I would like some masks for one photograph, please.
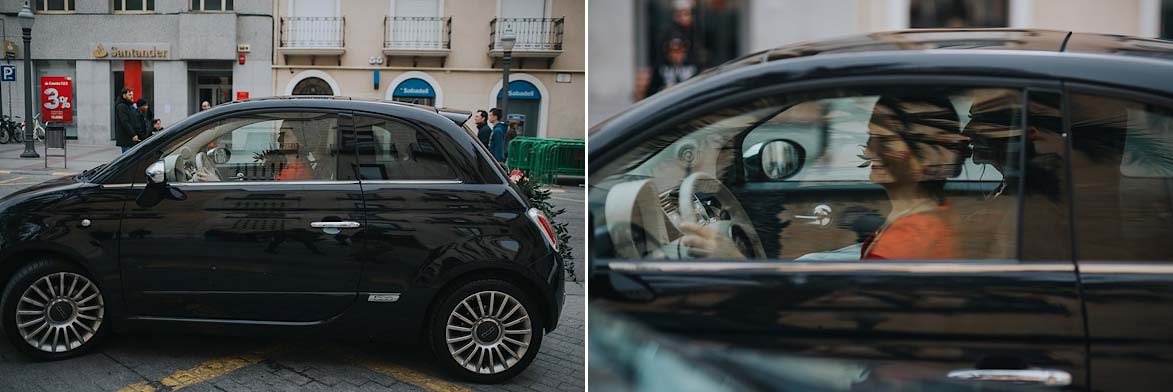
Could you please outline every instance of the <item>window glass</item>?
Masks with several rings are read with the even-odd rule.
[[[1018,191],[1021,179],[1023,91],[997,88],[885,87],[762,99],[681,122],[616,160],[605,164],[592,176],[591,205],[596,237],[604,257],[643,259],[744,258],[813,261],[876,259],[930,260],[935,259],[1013,259],[1017,257]]]
[[[137,11],[141,12],[146,11],[154,11],[154,0],[114,0],[114,11]]]
[[[336,176],[337,156],[337,116],[329,113],[282,113],[242,116],[220,121],[203,129],[168,150],[164,157],[167,180],[173,182],[269,181],[335,180]]]
[[[399,121],[363,116],[358,116],[356,120],[355,128],[358,141],[357,145],[360,162],[359,174],[361,179],[368,180],[453,180],[458,178],[440,147],[431,136],[422,130]]]
[[[33,0],[34,7],[34,11],[75,11],[75,4],[74,0]]]
[[[1070,101],[1072,144],[1071,158],[1079,258],[1085,260],[1168,260],[1173,257],[1173,251],[1164,242],[1173,237],[1173,111],[1136,101],[1090,94],[1071,94]]]
[[[968,28],[979,27],[983,28],[1008,26],[1008,0],[911,0],[910,7],[910,28]]]

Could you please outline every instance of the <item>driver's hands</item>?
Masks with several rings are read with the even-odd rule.
[[[690,257],[700,258],[746,259],[745,257],[730,238],[719,233],[712,229],[698,225],[694,223],[682,223],[679,227],[684,234],[680,241],[681,244],[688,247],[687,251]]]

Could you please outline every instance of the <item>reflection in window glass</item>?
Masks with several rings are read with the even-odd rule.
[[[423,131],[402,122],[369,117],[358,117],[355,124],[360,162],[359,174],[361,179],[370,180],[453,180],[458,178],[440,147],[433,138]]]
[[[1173,111],[1130,100],[1086,94],[1073,94],[1070,100],[1072,119],[1072,168],[1075,191],[1077,235],[1081,260],[1167,260],[1173,256],[1173,251],[1163,243],[1173,236]]]
[[[910,28],[973,28],[1008,27],[1008,0],[911,0],[910,17]]]
[[[916,87],[833,93],[798,99],[762,99],[738,108],[722,109],[676,125],[617,160],[604,165],[592,176],[591,209],[596,234],[604,233],[600,256],[631,259],[758,258],[810,261],[878,259],[924,260],[933,259],[1014,259],[1017,255],[1018,189],[1023,170],[1020,161],[1023,155],[1022,106],[1024,95],[1018,90],[986,88],[938,88]],[[1056,125],[1032,124],[1032,131]]]
[[[336,175],[337,151],[335,144],[337,133],[337,120],[335,115],[322,113],[286,113],[245,116],[222,121],[197,132],[163,155],[168,182],[270,181],[334,180]]]

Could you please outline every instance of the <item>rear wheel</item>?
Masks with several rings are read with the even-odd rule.
[[[8,338],[15,347],[36,359],[58,359],[72,357],[87,352],[105,333],[106,301],[99,287],[76,266],[56,259],[46,258],[31,263],[19,269],[9,281],[0,300],[0,305],[3,327]]]
[[[6,144],[10,141],[11,137],[7,126],[0,126],[0,144]]]
[[[454,374],[471,381],[483,383],[494,383],[507,380],[519,374],[531,363],[539,350],[543,336],[542,315],[537,306],[516,285],[500,280],[477,280],[464,285],[447,295],[433,312],[429,326],[429,338],[433,351],[444,367]]]

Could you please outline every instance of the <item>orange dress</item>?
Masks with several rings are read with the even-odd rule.
[[[937,207],[936,210],[912,214],[901,217],[871,235],[863,244],[861,258],[866,259],[926,260],[937,259],[958,259],[962,257],[955,233],[948,217],[950,211],[947,205]]]
[[[313,178],[312,168],[307,164],[300,161],[295,161],[284,166],[280,172],[276,175],[275,180],[281,181],[302,180],[308,180]]]

